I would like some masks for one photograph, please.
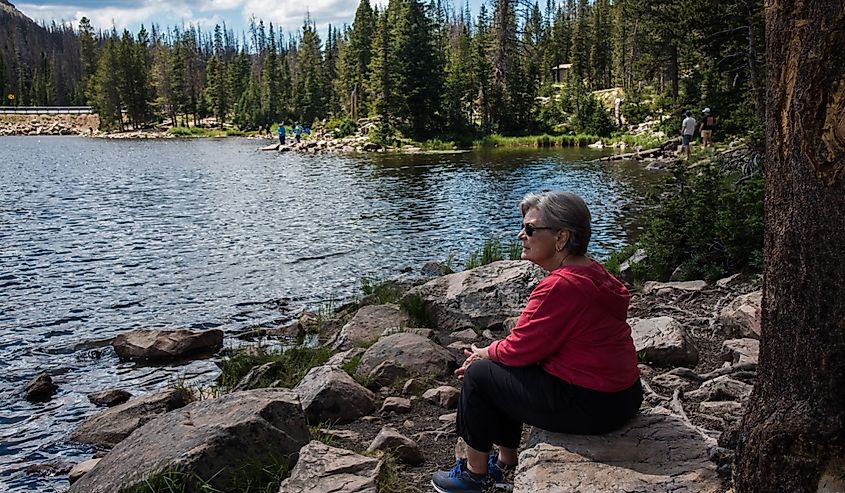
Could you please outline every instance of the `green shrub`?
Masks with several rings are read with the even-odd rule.
[[[649,253],[639,276],[650,279],[665,280],[679,266],[681,279],[703,278],[710,280],[744,269],[759,270],[763,241],[763,207],[764,183],[762,175],[754,174],[741,178],[735,175],[726,176],[719,173],[719,162],[707,162],[697,166],[678,165],[673,173],[677,191],[664,199],[647,216],[647,228],[640,240],[640,245]]]
[[[338,118],[336,117],[329,120],[326,125],[326,129],[333,132],[336,137],[340,138],[352,135],[357,131],[357,123],[350,118]]]
[[[248,347],[239,349],[231,356],[226,358],[220,363],[221,373],[217,379],[217,384],[224,389],[231,389],[253,368],[269,363],[274,363],[270,369],[251,388],[258,388],[267,387],[278,380],[281,387],[291,388],[298,384],[304,375],[312,368],[323,364],[330,358],[330,349],[324,347],[312,348],[297,346],[285,350],[268,350],[262,347]]]

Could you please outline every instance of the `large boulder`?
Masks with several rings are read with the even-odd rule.
[[[213,399],[196,402],[149,422],[115,447],[87,474],[71,486],[70,493],[111,493],[141,486],[145,479],[167,470],[183,471],[189,483],[189,491],[197,491],[196,478],[200,478],[211,487],[221,491],[232,491],[238,472],[248,467],[271,463],[281,457],[289,456],[296,460],[299,449],[308,442],[309,432],[297,395],[288,389],[262,389],[232,393]]]
[[[162,391],[137,398],[103,411],[84,420],[69,437],[73,441],[94,445],[107,448],[113,447],[127,437],[134,431],[154,419],[168,412],[187,405],[190,397],[186,392],[176,389],[167,389]]]
[[[368,349],[363,355],[356,371],[356,377],[367,379],[381,365],[386,362],[392,362],[421,375],[448,376],[457,365],[455,358],[448,350],[426,338],[415,334],[407,333],[398,333],[382,339]]]
[[[181,329],[179,330],[135,330],[124,333],[116,337],[112,344],[117,354],[122,360],[143,361],[170,361],[186,358],[197,355],[210,355],[222,348],[223,338],[223,331],[218,329],[199,331]]]
[[[294,389],[300,398],[303,410],[309,423],[314,424],[323,422],[346,423],[373,412],[375,405],[375,397],[373,393],[359,384],[343,370],[335,366],[319,366],[311,369]]]
[[[655,409],[650,413],[637,416],[623,428],[615,432],[597,436],[556,434],[537,429],[532,429],[527,447],[521,454],[515,478],[514,493],[549,493],[587,491],[594,493],[634,492],[639,493],[716,493],[721,490],[721,482],[716,472],[716,466],[708,459],[708,450],[716,445],[715,440],[707,437],[677,416]]]
[[[377,484],[383,462],[379,459],[363,456],[351,451],[329,446],[317,441],[312,441],[301,449],[299,459],[290,476],[281,483],[279,493],[378,493]]]
[[[473,269],[436,278],[412,289],[405,296],[406,300],[417,297],[421,300],[427,314],[440,330],[446,333],[471,327],[500,330],[505,319],[519,315],[524,307],[531,292],[545,274],[543,270],[532,263],[524,261],[498,261]]]
[[[721,310],[718,317],[718,321],[726,335],[744,338],[754,338],[759,339],[761,331],[762,297],[762,291],[757,291],[739,296]]]
[[[661,366],[695,366],[698,360],[698,350],[682,325],[670,316],[641,319],[637,317],[627,320],[631,328],[636,351],[645,360]]]
[[[389,304],[381,305],[368,305],[360,308],[351,319],[341,329],[332,346],[334,350],[344,350],[359,345],[368,345],[376,341],[386,329],[409,326],[411,321],[409,317],[401,311],[397,305]]]

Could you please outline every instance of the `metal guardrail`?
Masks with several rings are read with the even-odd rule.
[[[32,114],[39,115],[62,114],[91,114],[92,110],[90,106],[0,106],[0,114]]]

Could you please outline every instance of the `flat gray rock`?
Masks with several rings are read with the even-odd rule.
[[[121,360],[144,361],[171,361],[199,355],[210,355],[222,348],[223,338],[223,330],[215,329],[199,331],[181,329],[177,330],[134,330],[121,334],[111,343]]]
[[[221,491],[232,491],[237,471],[252,465],[272,463],[277,458],[286,456],[297,457],[299,449],[308,442],[309,432],[297,395],[287,389],[262,389],[227,394],[218,398],[196,402],[151,421],[135,431],[112,450],[88,473],[71,486],[70,493],[112,493],[141,486],[145,479],[171,467],[206,480],[211,487]],[[199,490],[195,480],[189,478],[188,491]]]
[[[717,443],[688,425],[679,417],[655,410],[651,413],[637,416],[620,431],[598,436],[557,434],[535,429],[530,434],[527,448],[520,455],[519,465],[516,472],[514,492],[531,493],[588,492],[593,493],[717,493],[721,487],[721,482],[716,473],[716,466],[708,459],[708,449]]]
[[[697,390],[686,393],[685,397],[696,400],[715,401],[721,401],[730,400],[743,401],[749,397],[754,386],[732,378],[728,375],[723,375],[707,381],[702,384]]]
[[[317,441],[312,441],[300,450],[300,457],[290,476],[281,483],[279,493],[378,493],[377,485],[382,463],[379,459],[364,456],[347,450],[329,446]]]
[[[145,395],[110,408],[88,418],[79,425],[69,437],[72,441],[94,445],[106,448],[113,447],[130,435],[135,430],[156,418],[168,412],[182,407],[188,404],[188,399],[184,392],[176,389],[167,389],[156,393]]]
[[[655,293],[659,295],[671,294],[673,291],[690,292],[701,292],[708,284],[702,280],[696,280],[694,281],[685,281],[667,282],[665,283],[653,281],[649,281],[644,284],[642,291],[642,293],[647,295]]]

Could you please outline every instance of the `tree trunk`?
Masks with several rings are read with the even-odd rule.
[[[845,461],[845,243],[845,66],[841,51],[845,43],[845,4],[840,0],[767,0],[767,57],[768,63],[765,270],[759,376],[739,432],[735,481],[736,493],[842,491],[842,474]]]

